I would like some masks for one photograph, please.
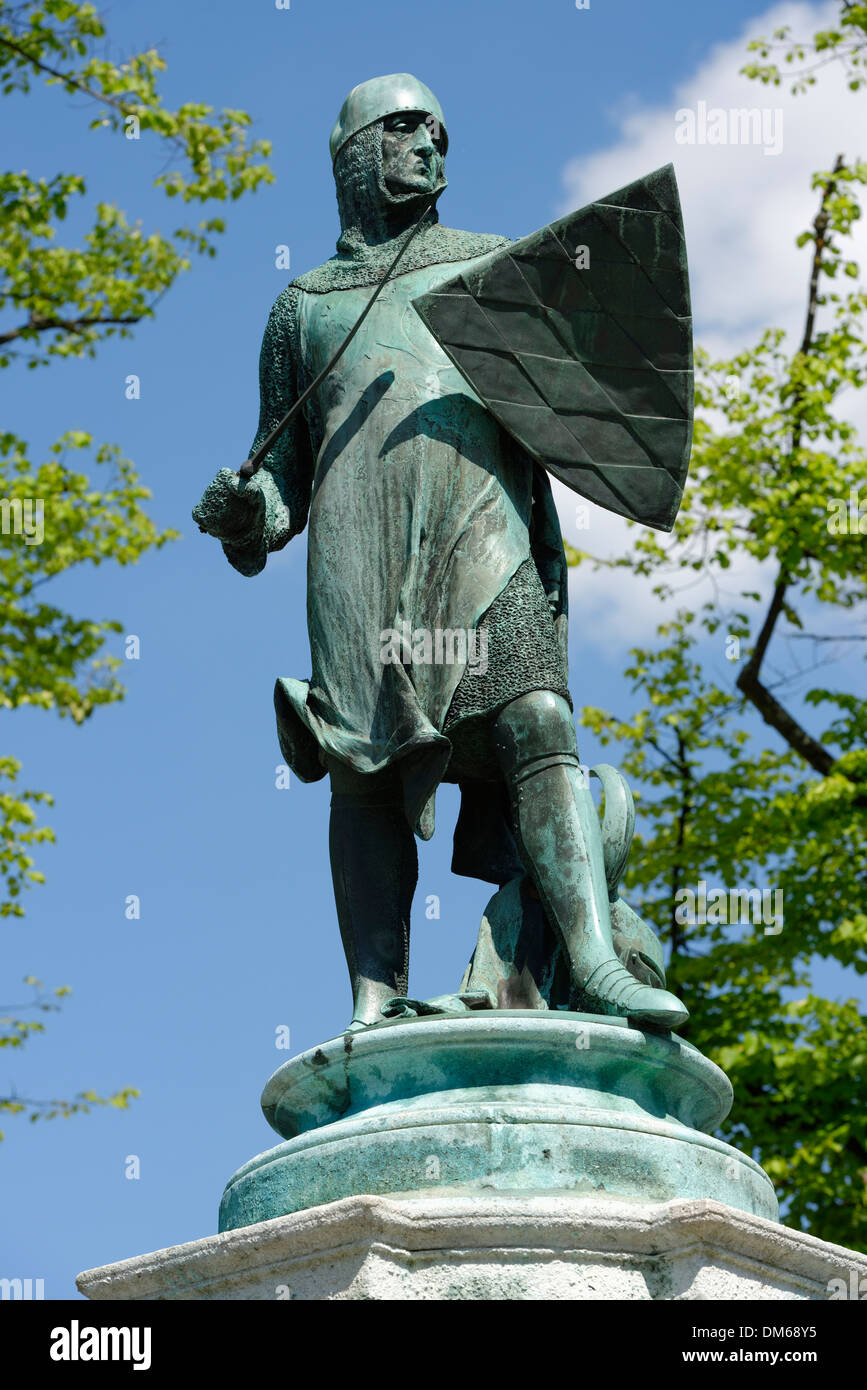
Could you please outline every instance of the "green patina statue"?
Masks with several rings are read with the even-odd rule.
[[[330,849],[337,913],[353,989],[352,1030],[404,1015],[486,1008],[576,1008],[672,1029],[688,1018],[682,1003],[667,991],[655,935],[617,895],[634,823],[629,789],[614,768],[597,768],[606,798],[602,824],[578,756],[566,664],[567,568],[548,473],[605,507],[667,530],[674,522],[688,460],[692,397],[688,291],[679,204],[670,167],[521,241],[454,230],[439,223],[435,203],[445,187],[446,123],[438,101],[418,79],[401,73],[363,83],[348,95],[330,138],[341,228],[336,256],[289,284],[271,309],[260,358],[261,416],[251,461],[238,473],[223,467],[193,512],[201,529],[219,538],[231,565],[250,577],[308,524],[308,621],[313,671],[309,682],[281,678],[275,692],[280,748],[303,782],[331,775]],[[415,839],[433,835],[435,789],[443,779],[461,786],[452,869],[498,885],[459,993],[426,1003],[407,999],[410,911],[418,874]]]

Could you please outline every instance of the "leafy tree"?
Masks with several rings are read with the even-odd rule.
[[[32,460],[27,442],[10,431],[0,434],[2,480],[0,706],[10,710],[27,704],[54,711],[80,724],[100,705],[117,701],[125,694],[116,674],[119,661],[103,652],[108,634],[123,631],[118,621],[82,619],[45,600],[43,585],[80,565],[134,564],[145,551],[162,546],[177,533],[158,530],[143,507],[150,494],[116,444],[96,444],[90,433],[72,429],[51,445],[41,463]],[[11,171],[0,174],[0,307],[9,326],[0,331],[0,367],[37,369],[65,357],[95,357],[101,343],[114,336],[128,337],[143,319],[153,318],[158,302],[195,255],[213,256],[225,223],[221,217],[183,218],[170,236],[145,231],[113,203],[99,202],[80,245],[60,245],[57,234],[71,207],[88,196],[84,178],[72,172],[42,178]],[[154,184],[180,207],[210,209],[271,182],[266,141],[248,142],[249,115],[190,101],[172,111],[159,92],[159,78],[167,65],[154,49],[117,62],[106,57],[107,29],[94,5],[65,0],[0,1],[0,90],[14,100],[44,85],[79,101],[89,127],[110,136],[152,140],[165,162]],[[33,852],[54,837],[38,819],[39,807],[52,804],[47,792],[18,789],[19,761],[0,756],[0,916],[23,916],[22,891],[43,879]],[[21,1020],[20,1012],[55,1010],[68,988],[47,989],[29,976],[30,1000],[0,1006],[0,1047],[16,1048],[45,1027],[39,1019]],[[106,1098],[88,1090],[71,1099],[43,1100],[0,1095],[0,1111],[29,1114],[31,1119],[85,1110],[95,1104],[125,1107],[136,1092],[128,1087]],[[95,478],[74,465],[88,457]]]
[[[789,1223],[859,1249],[867,1243],[867,1203],[864,1199],[867,1138],[861,1095],[867,1076],[867,1028],[854,999],[835,1004],[810,988],[811,966],[818,956],[867,973],[867,916],[862,910],[867,854],[864,811],[859,802],[867,773],[867,752],[862,748],[840,755],[835,773],[823,779],[809,772],[795,750],[762,748],[744,727],[742,695],[707,677],[708,662],[695,649],[694,614],[685,610],[659,630],[664,642],[658,650],[636,650],[626,676],[642,697],[641,707],[628,718],[588,707],[581,718],[606,744],[615,739],[625,750],[618,759],[642,795],[642,828],[630,861],[628,897],[636,898],[668,947],[668,986],[683,997],[692,1014],[683,1035],[723,1067],[734,1085],[735,1105],[722,1136],[755,1157],[775,1181]],[[729,891],[753,890],[750,911],[734,910]],[[695,898],[706,883],[707,909]]]
[[[867,4],[841,1],[837,22],[832,28],[815,32],[809,39],[793,39],[790,26],[778,27],[770,39],[760,38],[748,44],[748,49],[758,54],[762,62],[752,62],[743,69],[744,74],[766,84],[780,85],[784,79],[776,58],[781,58],[790,68],[791,89],[797,94],[802,93],[817,82],[816,74],[831,62],[842,63],[852,90],[857,92],[864,82],[867,63]]]
[[[777,329],[768,329],[753,346],[722,362],[697,351],[696,421],[690,483],[673,539],[639,532],[629,552],[606,563],[627,568],[677,610],[658,630],[659,647],[635,650],[626,673],[641,707],[631,715],[588,708],[581,717],[603,740],[623,743],[623,767],[645,795],[628,888],[668,945],[670,983],[692,1010],[685,1035],[723,1067],[735,1087],[735,1106],[723,1135],[760,1161],[777,1186],[787,1220],[824,1238],[867,1250],[867,1126],[862,1099],[867,1072],[867,1019],[856,1001],[822,998],[810,982],[817,959],[867,975],[867,702],[851,689],[827,682],[796,694],[807,675],[867,638],[843,622],[867,599],[867,458],[845,413],[846,396],[866,383],[865,296],[845,243],[860,213],[859,190],[867,181],[867,162],[842,156],[812,179],[819,203],[814,221],[797,239],[808,254],[805,328],[794,345]],[[795,44],[783,30],[773,37],[807,72],[792,71],[793,91],[810,87],[816,66],[830,56],[844,62],[857,91],[867,43],[867,6],[843,5],[839,28]],[[758,888],[781,893],[762,918],[719,896],[702,911],[696,895],[702,881],[710,889]],[[684,582],[710,582],[711,598],[692,609],[677,608]],[[771,64],[745,70],[765,83],[783,80]],[[810,651],[812,665],[785,657],[791,649]],[[759,590],[756,572],[768,577],[770,592]],[[773,921],[776,903],[783,904],[783,924]]]

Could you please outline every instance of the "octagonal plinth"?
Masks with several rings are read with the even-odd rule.
[[[262,1099],[264,1113],[285,1142],[247,1162],[228,1182],[220,1209],[221,1232],[356,1195],[469,1195],[482,1192],[553,1194],[649,1202],[705,1198],[775,1221],[778,1207],[770,1180],[754,1161],[710,1135],[730,1111],[733,1090],[723,1072],[693,1047],[671,1035],[646,1032],[617,1019],[561,1012],[535,1013],[523,1010],[401,1020],[337,1038],[286,1062],[268,1081]]]

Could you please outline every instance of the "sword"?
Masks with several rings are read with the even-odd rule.
[[[238,476],[249,480],[256,474],[268,453],[299,411],[310,398],[335,366],[349,346],[408,247],[419,231],[438,193],[431,196],[417,221],[395,255],[356,322],[339,348],[328,363],[303,392],[254,453],[243,463],[238,471]]]

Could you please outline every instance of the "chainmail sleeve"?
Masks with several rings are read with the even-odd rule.
[[[238,542],[223,542],[224,553],[234,568],[247,575],[258,573],[264,566],[268,553],[282,548],[305,527],[309,510],[314,466],[313,451],[303,410],[297,415],[268,452],[254,480],[265,498],[264,529]],[[297,306],[300,290],[291,286],[282,292],[273,305],[264,333],[259,359],[260,415],[257,431],[250,452],[251,456],[287,412],[303,388],[297,325]]]

